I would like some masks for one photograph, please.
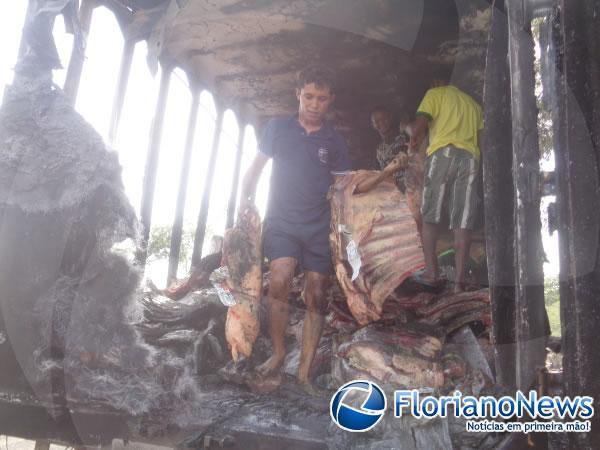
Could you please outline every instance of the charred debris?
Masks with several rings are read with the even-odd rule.
[[[399,239],[417,233],[406,208],[386,205],[391,195],[385,182],[364,205],[352,198],[343,179],[331,190],[335,231],[332,235],[338,281],[330,290],[325,332],[317,352],[314,375],[321,389],[333,389],[350,379],[369,378],[385,386],[494,395],[532,389],[551,394],[600,396],[597,377],[600,361],[595,347],[600,283],[598,201],[600,134],[599,7],[596,1],[457,1],[363,2],[319,1],[211,3],[200,0],[31,0],[29,4],[13,86],[7,87],[0,113],[0,362],[0,433],[86,445],[107,445],[115,437],[189,448],[370,448],[597,448],[600,444],[597,417],[590,433],[569,436],[468,434],[457,420],[387,420],[377,431],[357,438],[332,427],[327,412],[329,399],[303,395],[290,380],[298,365],[303,312],[301,276],[296,278],[289,300],[293,310],[287,330],[289,349],[282,376],[258,381],[252,375],[253,363],[265,359],[268,350],[261,304],[248,306],[256,318],[251,354],[241,344],[232,359],[227,334],[227,309],[216,286],[228,277],[218,266],[233,268],[237,247],[229,245],[210,255],[201,255],[224,110],[234,109],[240,122],[260,127],[269,117],[293,111],[293,74],[310,54],[343,69],[342,88],[333,118],[349,142],[355,168],[369,168],[373,136],[368,129],[368,108],[391,99],[397,113],[414,110],[433,66],[453,67],[453,81],[484,103],[486,128],[483,157],[484,231],[479,240],[481,266],[471,271],[479,287],[467,293],[423,292],[405,279],[421,263],[418,239]],[[117,157],[74,109],[94,8],[107,6],[116,16],[125,39],[108,140],[117,136],[126,88],[136,41],[148,41],[150,70],[163,69],[146,163],[141,211],[139,220],[124,194]],[[167,292],[140,286],[149,234],[162,125],[171,73],[176,66],[185,69],[193,95],[170,250],[169,279],[175,281],[186,201],[186,188],[200,90],[211,90],[217,101],[216,128],[196,227],[191,278]],[[539,18],[544,101],[552,114],[556,193],[553,219],[560,237],[560,287],[563,372],[550,375],[545,368],[548,327],[544,308],[540,205],[541,190],[531,20]],[[52,84],[52,69],[61,66],[51,33],[55,15],[62,14],[75,39],[63,90]],[[354,229],[369,234],[358,270],[345,251]],[[379,207],[402,233],[391,236],[363,218]],[[226,226],[235,222],[241,153],[237,152]],[[128,238],[140,243],[134,261],[113,251],[113,245]],[[254,290],[267,289],[268,273]],[[248,270],[240,260],[234,270]]]

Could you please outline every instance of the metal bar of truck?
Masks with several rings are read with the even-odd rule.
[[[171,67],[162,67],[159,92],[151,130],[145,168],[140,214],[140,220],[142,228],[142,240],[139,246],[136,257],[136,261],[139,265],[144,266],[147,258],[147,249],[150,232],[156,178],[164,118],[171,74]]]
[[[526,18],[522,0],[507,0],[509,40],[508,42],[511,92],[512,136],[512,150],[513,156],[512,167],[515,190],[514,200],[515,206],[515,274],[516,296],[515,320],[516,342],[516,387],[524,391],[528,390],[534,385],[536,378],[536,369],[545,365],[545,338],[548,333],[548,325],[544,302],[543,269],[544,256],[541,237],[539,160],[540,161],[537,126],[537,107],[535,95],[534,64],[534,45],[530,23]]]
[[[192,91],[192,96],[189,115],[185,145],[182,159],[178,193],[175,214],[171,236],[167,285],[171,283],[176,278],[180,254],[183,228],[183,222],[187,192],[190,164],[198,114],[200,93],[199,89],[190,83]]]
[[[215,128],[212,145],[203,186],[203,193],[197,223],[195,234],[191,266],[194,267],[199,263],[202,256],[202,248],[205,236],[209,206],[216,161],[222,129],[224,110],[217,105],[217,114],[215,124]]]
[[[87,44],[87,40],[91,24],[93,11],[96,6],[95,0],[82,0],[79,12],[79,19],[82,38],[80,43],[76,38],[73,42],[73,47],[65,80],[63,89],[66,95],[70,100],[71,104],[75,105],[85,60],[85,55]]]
[[[597,1],[591,0],[570,1],[562,0],[559,5],[553,36],[558,56],[556,76],[557,112],[554,116],[554,144],[557,179],[557,200],[559,243],[562,344],[565,396],[587,395],[596,399],[600,397],[598,378],[600,367],[600,353],[598,349],[598,323],[600,316],[600,189],[600,46],[600,9]],[[600,417],[596,413],[591,419],[591,433],[568,433],[568,449],[600,448]]]
[[[117,136],[119,124],[129,78],[135,46],[136,42],[127,38],[124,43],[121,59],[117,85],[113,102],[108,135],[108,140],[110,145],[113,146]]]
[[[243,151],[245,132],[245,126],[240,117],[239,124],[239,130],[235,163],[234,167],[232,185],[228,204],[227,215],[226,228],[230,228],[233,226],[236,206],[237,202],[237,196],[240,176],[241,162]]]
[[[504,0],[495,0],[492,10],[492,24],[488,44],[484,92],[484,121],[486,125],[484,130],[482,148],[484,211],[486,232],[486,250],[492,314],[492,337],[495,349],[496,380],[506,386],[515,387],[514,356],[515,331],[514,226],[514,198],[512,172],[512,152],[506,151],[512,144],[511,137],[512,129],[510,103],[510,84],[508,64],[506,56],[508,51],[508,24]]]

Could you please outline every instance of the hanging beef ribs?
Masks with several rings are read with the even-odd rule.
[[[356,185],[366,178],[372,175],[371,171],[362,170],[337,176],[331,192],[332,226],[330,239],[334,256],[336,275],[346,297],[351,313],[362,326],[381,318],[383,303],[393,290],[400,284],[415,270],[423,266],[423,255],[415,222],[407,205],[405,196],[398,190],[392,181],[383,181],[375,189],[363,194],[353,194]]]
[[[435,297],[428,304],[424,304],[415,310],[420,323],[442,328],[447,335],[467,324],[477,322],[481,323],[487,331],[491,326],[491,314],[489,292],[486,288],[477,291],[440,295]]]
[[[249,206],[240,209],[235,226],[226,232],[224,241],[222,265],[227,268],[226,287],[236,303],[229,307],[225,327],[226,339],[230,347],[233,360],[237,362],[242,357],[249,357],[259,332],[259,326],[258,311],[262,287],[261,248],[261,220],[257,210],[253,207]]]

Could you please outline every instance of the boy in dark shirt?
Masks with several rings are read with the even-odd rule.
[[[323,328],[326,303],[325,295],[332,268],[329,242],[330,210],[327,193],[333,182],[332,172],[349,171],[350,165],[346,142],[324,118],[335,97],[333,72],[328,68],[313,66],[300,71],[295,92],[299,102],[298,115],[273,119],[266,125],[259,143],[259,152],[245,175],[242,187],[242,202],[253,202],[257,182],[268,159],[273,159],[268,207],[264,224],[263,243],[264,254],[270,260],[270,285],[268,294],[269,332],[273,346],[273,354],[258,370],[264,376],[278,371],[282,365],[286,354],[284,338],[288,317],[287,299],[296,267],[300,265],[305,274],[304,297],[307,309],[304,325],[298,378],[308,391],[313,390],[309,380],[309,372]]]
[[[273,347],[273,355],[259,367],[259,372],[265,376],[276,372],[281,368],[286,354],[284,337],[288,319],[288,295],[297,265],[301,267],[305,275],[304,298],[307,310],[304,322],[298,378],[307,392],[315,392],[309,380],[309,373],[322,332],[326,306],[326,292],[332,269],[329,239],[331,214],[328,196],[329,187],[334,183],[333,173],[351,170],[346,142],[324,117],[335,98],[333,72],[328,68],[313,66],[300,71],[295,92],[299,102],[298,114],[273,119],[266,125],[259,142],[259,152],[245,175],[242,187],[241,207],[254,200],[255,189],[262,170],[269,159],[273,159],[268,206],[263,228],[263,252],[270,262],[270,285],[268,294],[269,332]],[[376,173],[356,186],[355,193],[366,192],[407,165],[405,159],[397,158],[390,162],[383,171]]]

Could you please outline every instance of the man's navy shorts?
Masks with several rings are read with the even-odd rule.
[[[263,254],[271,261],[284,257],[291,257],[296,259],[302,270],[315,272],[328,275],[332,273],[332,266],[330,246],[329,242],[330,222],[329,218],[316,223],[302,224],[290,223],[280,218],[266,218],[263,234]]]

